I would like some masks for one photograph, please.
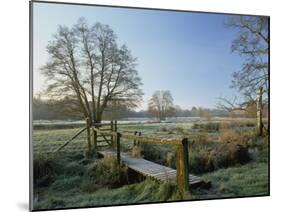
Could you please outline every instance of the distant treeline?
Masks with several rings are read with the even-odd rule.
[[[66,119],[75,120],[80,120],[82,116],[80,111],[73,109],[67,100],[61,100],[57,101],[53,100],[44,100],[40,98],[33,98],[33,120],[68,120]],[[134,117],[144,118],[145,117],[153,117],[153,115],[147,111],[142,110],[140,111],[129,110],[124,106],[109,106],[106,110],[104,114],[104,119],[116,119]],[[177,117],[200,117],[205,116],[203,117],[214,116],[228,116],[229,114],[228,112],[216,109],[206,109],[193,107],[191,110],[183,109],[176,107],[175,112],[170,116]]]
[[[61,100],[57,101],[53,100],[44,100],[40,98],[33,98],[33,120],[79,120],[83,117],[80,111],[72,107],[68,100]],[[255,115],[255,113],[250,114],[248,113],[246,114],[242,112],[238,112],[232,113],[218,109],[211,109],[198,107],[193,107],[189,110],[187,109],[183,109],[176,105],[174,112],[169,116],[176,117],[202,117],[206,118],[217,117],[227,117],[231,116],[240,117],[251,117]],[[104,120],[119,119],[124,118],[137,117],[141,118],[150,117],[154,117],[152,114],[145,110],[137,111],[132,110],[128,109],[124,106],[108,106],[104,114]]]
[[[71,113],[68,109],[68,105],[63,102],[64,101],[43,100],[40,98],[33,98],[33,103],[32,107],[33,115],[33,120],[64,120],[68,119],[75,120],[80,120],[81,116],[80,112],[71,111]]]
[[[174,111],[170,116],[175,117],[215,117],[213,116],[222,117],[229,116],[229,112],[216,109],[200,108],[193,107],[191,110],[185,109],[181,109],[180,107],[176,107]],[[153,115],[147,111],[127,111],[126,113],[126,117],[153,117]]]

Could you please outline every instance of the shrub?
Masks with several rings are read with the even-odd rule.
[[[239,144],[230,143],[226,143],[222,145],[220,145],[215,149],[210,152],[207,164],[208,169],[213,170],[214,170],[231,166],[238,164],[244,164],[250,160],[248,153],[248,149],[244,146]]]
[[[168,134],[174,134],[176,132],[172,129],[169,129],[168,132]]]
[[[168,132],[168,128],[166,127],[161,127],[160,130],[164,132]]]
[[[187,137],[189,137],[189,145],[192,146],[204,146],[209,144],[209,142],[207,140],[207,135],[203,133],[198,133],[200,134],[195,134]]]
[[[224,130],[225,129],[232,129],[243,128],[248,127],[246,128],[251,128],[255,127],[255,122],[247,120],[240,120],[238,121],[233,121],[229,122],[225,121],[220,123],[219,125],[220,129]]]
[[[199,129],[200,128],[200,124],[194,123],[192,127],[192,129]]]
[[[47,186],[52,182],[53,178],[54,172],[52,164],[52,158],[42,155],[35,155],[34,159],[33,160],[33,177],[35,186]]]
[[[247,147],[243,145],[234,143],[218,143],[220,144],[210,146],[208,145],[204,145],[192,146],[189,150],[189,163],[190,171],[197,174],[199,173],[203,173],[216,170],[216,169],[223,168],[231,166],[238,164],[244,164],[250,160]]]
[[[219,129],[219,123],[210,123],[212,122],[205,124],[204,129],[208,131],[218,131]]]
[[[208,166],[207,168],[208,158],[208,153],[207,149],[200,149],[202,150],[191,148],[193,149],[189,149],[189,167],[191,172],[196,174],[200,173],[209,172],[207,171],[212,171]]]
[[[167,132],[169,134],[173,134],[177,133],[184,134],[185,132],[184,128],[183,128],[179,126],[175,127],[171,127],[169,128],[165,126],[164,126],[160,128],[160,131],[165,132]]]
[[[178,126],[178,128],[177,126],[174,130],[181,134],[184,134],[185,132],[184,128]]]
[[[222,142],[231,143],[248,144],[247,143],[249,139],[249,137],[245,135],[242,135],[242,133],[234,130],[228,129],[223,131],[222,131],[219,136],[219,140]]]
[[[98,185],[94,183],[90,180],[83,180],[80,186],[80,188],[83,192],[90,193],[94,192],[99,189],[103,187],[102,185]]]
[[[65,192],[65,191],[77,188],[80,184],[82,180],[80,176],[68,177],[70,176],[64,176],[58,179],[54,182],[52,184],[50,188],[51,190],[56,191]]]
[[[148,160],[153,161],[160,164],[166,164],[166,154],[169,152],[174,152],[175,155],[175,146],[169,145],[155,144],[145,143],[141,143],[141,147],[142,151],[141,153],[144,157],[144,158]]]
[[[234,128],[235,125],[234,124],[236,123],[232,122],[228,122],[224,121],[226,122],[221,122],[220,125],[220,130],[230,129]]]
[[[119,166],[117,161],[115,157],[111,156],[109,156],[102,159],[97,160],[93,163],[88,166],[86,172],[86,177],[95,184],[100,185],[107,185],[110,187],[115,187],[119,186],[127,180],[127,167],[123,166]]]
[[[80,163],[76,161],[72,161],[70,162],[65,164],[64,168],[63,166],[64,173],[65,175],[70,176],[74,176],[81,175],[79,176],[83,175],[84,168],[82,164],[78,164]]]
[[[207,122],[209,123],[204,123],[200,124],[196,123],[192,126],[192,129],[198,129],[200,131],[218,131],[220,127],[220,124],[219,123],[211,122]]]

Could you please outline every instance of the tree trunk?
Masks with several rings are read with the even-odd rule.
[[[104,112],[98,111],[96,116],[95,119],[95,123],[101,123],[102,119],[102,113]]]
[[[263,134],[263,129],[262,112],[262,99],[263,89],[261,86],[257,91],[257,98],[256,102],[257,110],[257,135],[260,136]]]

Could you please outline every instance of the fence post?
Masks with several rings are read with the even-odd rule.
[[[117,133],[117,122],[115,119],[113,122],[113,131]],[[117,137],[114,137],[116,138],[112,140],[113,142],[112,143],[112,147],[115,148],[116,146]]]
[[[138,139],[136,145],[139,146],[140,146],[140,141]],[[142,134],[140,131],[138,134],[139,138]]]
[[[87,127],[86,131],[86,135],[87,149],[88,153],[92,152],[91,151],[91,134],[90,130],[91,126],[90,125],[90,120],[88,116],[86,119],[86,127]]]
[[[114,120],[114,131],[117,132],[117,120]]]
[[[110,123],[110,129],[112,133],[114,130],[113,120],[111,120]],[[111,145],[112,147],[114,142],[114,138],[112,135],[111,137]]]
[[[119,133],[117,133],[116,138],[116,143],[117,149],[116,147],[117,151],[117,161],[120,166],[121,157],[120,156],[120,140],[121,134]]]
[[[133,145],[136,146],[137,142],[137,141],[138,140],[134,139]],[[135,137],[136,136],[138,132],[136,130],[134,133]]]
[[[177,186],[180,192],[180,193],[184,194],[184,192],[188,192],[190,191],[189,182],[189,167],[188,143],[188,139],[186,138],[184,138],[181,145],[177,145],[176,159],[177,177]]]
[[[97,133],[92,126],[91,130],[92,128],[92,138],[93,150],[95,154],[97,151]]]

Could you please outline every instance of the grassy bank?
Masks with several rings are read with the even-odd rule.
[[[202,177],[206,180],[211,181],[213,186],[211,193],[211,195],[207,193],[204,194],[204,192],[200,194],[200,190],[195,197],[201,198],[205,198],[207,194],[209,198],[228,197],[256,196],[261,195],[268,195],[269,190],[268,185],[268,163],[251,163],[246,165],[224,169],[219,170],[211,173],[205,174]]]
[[[78,188],[71,189],[62,191],[49,191],[37,190],[37,200],[35,200],[35,208],[38,209],[58,208],[77,207],[100,206],[105,205],[126,204],[143,203],[165,201],[170,201],[177,200],[180,198],[177,194],[172,192],[173,188],[169,184],[165,183],[160,184],[154,181],[148,179],[143,182],[124,186],[116,189],[102,188],[92,193],[87,193],[82,191]]]
[[[79,154],[77,155],[63,155],[53,158],[35,158],[34,165],[34,178],[36,179],[34,185],[34,209],[41,209],[96,206],[118,204],[127,204],[151,202],[168,201],[179,200],[183,198],[174,186],[171,186],[168,182],[164,183],[157,182],[148,178],[144,180],[132,181],[128,178],[127,168],[123,166],[119,169],[115,158],[87,158]],[[189,196],[185,196],[184,198],[192,198]]]

